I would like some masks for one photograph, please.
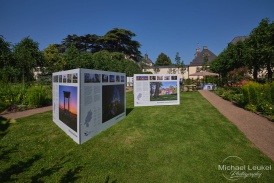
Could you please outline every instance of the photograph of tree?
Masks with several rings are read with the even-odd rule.
[[[53,82],[56,83],[58,82],[58,75],[54,75],[56,76],[53,76]]]
[[[150,82],[150,101],[164,101],[173,100],[177,100],[177,81],[171,81],[169,82]]]
[[[115,117],[124,112],[125,112],[125,106],[124,101],[125,91],[124,84],[120,84],[122,85],[108,85],[102,86],[102,108],[103,112],[102,115],[103,123]]]
[[[65,86],[59,85],[59,120],[61,121],[69,127],[76,132],[77,132],[77,87],[73,86]]]
[[[75,73],[73,75],[73,83],[78,83],[78,75],[79,74]]]
[[[63,76],[63,83],[66,83],[67,77],[67,75],[65,73]]]
[[[102,82],[108,82],[108,75],[106,74],[102,74]]]
[[[72,81],[72,74],[68,74],[67,77],[67,83],[71,83]]]
[[[85,73],[84,76],[84,82],[87,83],[100,83],[101,74],[95,74]]]
[[[62,75],[59,75],[59,83],[62,83]]]

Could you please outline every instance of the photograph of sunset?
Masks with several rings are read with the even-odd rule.
[[[61,121],[76,132],[77,132],[77,87],[73,86],[65,86],[59,85],[59,120]]]

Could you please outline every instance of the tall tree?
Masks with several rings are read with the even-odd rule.
[[[43,53],[44,55],[45,60],[45,64],[46,72],[49,73],[60,71],[64,69],[65,65],[65,61],[63,57],[60,54],[56,45],[51,44],[46,48],[45,48]]]
[[[66,70],[79,68],[81,67],[80,58],[79,60],[80,56],[80,53],[78,49],[73,45],[71,45],[69,49],[64,53],[64,57],[66,64],[64,69],[66,69]]]
[[[136,61],[139,61],[139,58],[141,58],[141,53],[139,50],[140,46],[141,46],[139,42],[131,39],[136,35],[136,34],[128,30],[115,28],[106,33],[106,34],[98,39],[98,42],[102,45],[103,49],[108,51],[111,52],[119,52],[123,53],[131,58]]]
[[[164,53],[160,53],[155,63],[155,65],[162,66],[167,66],[172,65],[171,59],[165,54]]]
[[[270,19],[264,18],[259,24],[259,26],[252,30],[249,41],[251,52],[251,56],[254,67],[254,73],[253,75],[254,79],[257,79],[257,73],[262,67],[266,67],[268,74],[268,80],[272,80],[273,71],[274,63],[274,33],[274,22],[270,23]]]
[[[160,69],[158,65],[156,64],[154,64],[153,67],[153,69],[156,75],[158,72],[160,72]]]
[[[175,61],[175,65],[178,71],[179,74],[179,70],[183,76],[184,73],[185,71],[185,65],[183,60],[181,60],[181,57],[180,57],[178,52],[176,52]]]
[[[14,61],[11,49],[11,44],[5,41],[3,36],[0,35],[0,80],[4,81],[5,82],[12,82],[16,80],[18,76],[18,68],[20,67],[16,67]]]
[[[25,38],[23,38],[19,43],[14,46],[14,57],[16,62],[16,66],[20,68],[21,72],[20,73],[22,76],[22,81],[32,81],[34,78],[34,71],[35,71],[37,67],[42,66],[43,62],[43,58],[38,46],[38,43],[32,40],[31,38],[27,37]]]

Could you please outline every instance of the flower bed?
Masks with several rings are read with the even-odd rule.
[[[222,88],[220,88],[214,92],[223,98],[227,100],[231,101],[241,107],[245,108],[245,109],[256,113],[264,116],[273,121],[274,121],[274,82],[265,84],[260,84],[256,82],[247,81],[243,81],[238,84],[239,85],[233,84],[227,85]]]
[[[0,112],[5,111],[14,112],[33,108],[46,106],[51,105],[52,98],[52,94],[51,85],[44,85],[34,84],[28,87],[21,84],[9,84],[1,83],[0,94]]]

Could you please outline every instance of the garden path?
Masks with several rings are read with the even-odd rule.
[[[4,114],[0,114],[0,116],[1,116],[7,119],[12,119],[10,118],[15,119],[25,117],[36,114],[46,112],[52,110],[52,106],[46,106],[48,107],[43,107],[39,108],[31,109],[23,111],[15,112]]]
[[[204,90],[199,90],[200,94],[205,98],[216,108],[228,119],[234,124],[238,127],[238,129],[242,131],[248,139],[266,155],[274,161],[274,123],[264,117],[258,115],[252,112],[248,111],[236,106],[231,102],[225,100],[220,97],[214,93],[210,91]]]

